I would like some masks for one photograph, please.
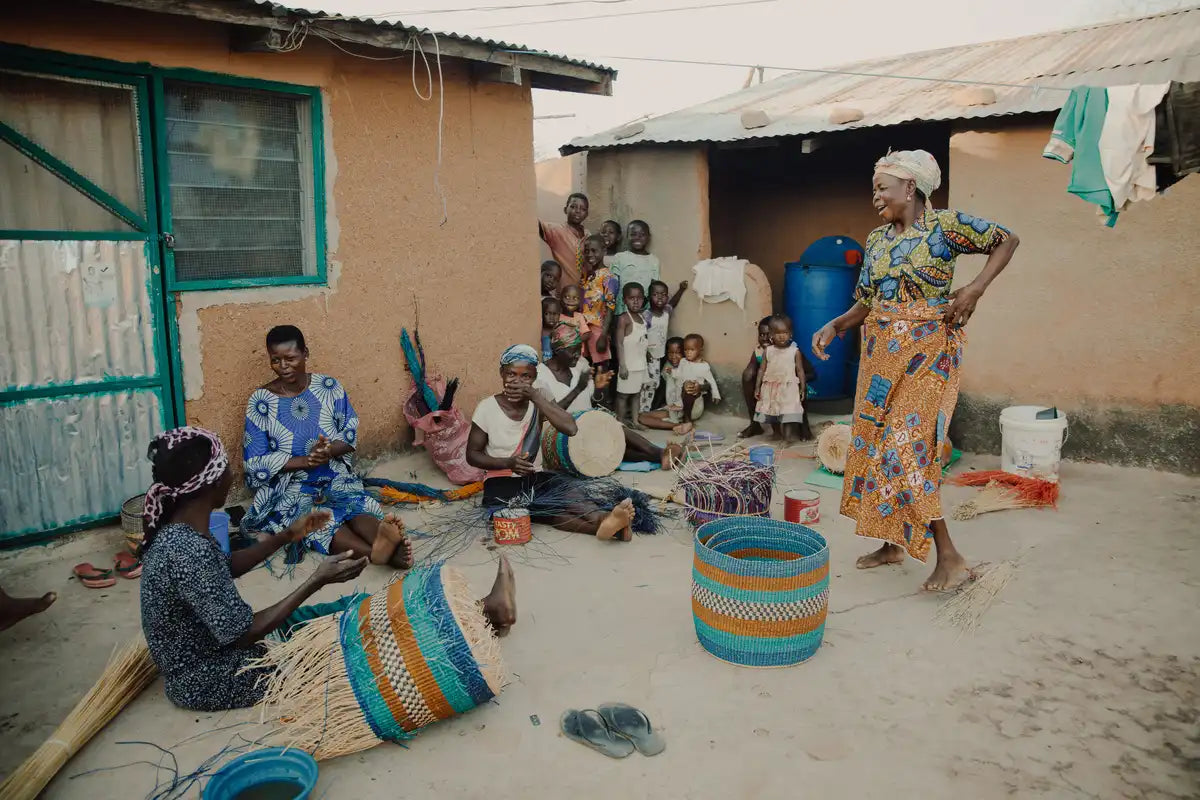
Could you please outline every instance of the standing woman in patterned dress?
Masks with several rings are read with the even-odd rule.
[[[942,448],[958,394],[960,366],[966,341],[965,327],[986,289],[1008,264],[1018,245],[1018,237],[1003,226],[956,211],[930,209],[927,199],[941,183],[941,169],[928,151],[892,151],[876,163],[873,179],[873,204],[885,224],[869,233],[853,307],[814,333],[811,348],[818,359],[829,360],[825,348],[837,337],[866,323],[850,451],[845,474],[841,513],[857,521],[856,534],[884,541],[879,549],[857,560],[860,570],[903,561],[906,553],[924,563],[932,543],[936,550],[936,566],[923,588],[938,591],[959,586],[968,576],[967,564],[952,542],[941,509]],[[989,256],[981,273],[971,282],[951,292],[956,257],[976,253]]]
[[[372,563],[406,569],[412,565],[412,551],[399,518],[384,515],[378,502],[368,494],[351,466],[357,442],[358,417],[344,388],[334,377],[307,372],[308,351],[302,332],[292,325],[273,327],[265,339],[271,366],[277,377],[250,395],[246,410],[243,452],[246,486],[254,492],[253,502],[242,521],[243,529],[278,534],[315,509],[330,511],[329,523],[307,536],[303,543],[321,555],[350,550],[357,556],[369,556]]]

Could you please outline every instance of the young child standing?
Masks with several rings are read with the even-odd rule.
[[[804,419],[803,399],[805,392],[805,373],[802,354],[793,340],[791,320],[784,315],[774,315],[769,322],[770,344],[766,347],[756,389],[756,422],[772,424],[775,439],[782,438],[785,447],[799,440]]]
[[[553,332],[559,323],[562,315],[561,303],[557,298],[550,296],[542,299],[541,349],[543,362],[548,361],[553,355],[551,344]]]
[[[626,309],[623,299],[624,288],[629,284],[636,283],[643,289],[643,294],[652,281],[660,279],[661,266],[658,257],[649,253],[650,237],[650,229],[648,224],[641,220],[633,220],[627,227],[626,232],[630,250],[613,255],[610,268],[617,277],[622,295],[618,299],[616,311],[618,315],[624,313]]]
[[[592,235],[585,240],[583,245],[582,314],[589,327],[590,334],[585,337],[584,353],[593,366],[602,367],[601,371],[606,371],[611,357],[609,343],[619,283],[603,262],[604,242],[600,235]]]
[[[584,339],[588,337],[590,329],[587,320],[581,312],[582,294],[580,286],[576,285],[568,285],[562,289],[560,296],[561,312],[560,321],[570,324],[577,328]]]
[[[609,219],[604,221],[601,226],[600,231],[604,246],[603,262],[606,267],[611,265],[612,258],[618,253],[622,239],[622,230],[620,224],[614,220]]]
[[[755,418],[757,400],[756,395],[758,388],[758,378],[765,351],[770,344],[770,324],[772,317],[768,315],[758,322],[757,335],[757,343],[742,374],[742,382],[743,394],[749,416],[749,425],[738,434],[738,438],[747,438],[760,435],[764,432],[761,425]]]
[[[561,279],[561,269],[557,262],[553,260],[548,260],[543,262],[540,268],[540,273],[541,295],[543,299],[547,297],[557,297],[559,290],[559,286]]]
[[[646,326],[642,314],[644,303],[644,290],[639,283],[627,283],[622,291],[626,310],[618,319],[615,335],[619,367],[615,410],[618,420],[634,430],[645,430],[638,420],[638,410],[642,388],[647,379],[647,356]]]
[[[674,295],[668,297],[669,287],[664,281],[655,280],[650,283],[648,308],[643,313],[647,330],[647,342],[648,360],[647,381],[641,393],[640,412],[648,412],[654,409],[654,400],[660,385],[662,364],[666,354],[666,347],[670,317],[688,286],[688,281],[681,282]]]

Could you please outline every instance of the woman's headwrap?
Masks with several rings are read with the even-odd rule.
[[[148,456],[153,460],[155,455],[162,450],[173,450],[188,441],[198,438],[208,439],[212,448],[209,461],[192,477],[179,486],[171,486],[157,481],[151,485],[145,497],[143,516],[144,527],[147,534],[154,534],[157,530],[166,506],[166,502],[191,493],[218,482],[228,466],[228,456],[219,438],[214,432],[191,426],[178,428],[156,435],[149,445]]]
[[[567,349],[582,344],[583,338],[577,326],[566,322],[560,322],[555,328],[551,336],[551,346],[553,351],[557,351]]]
[[[517,364],[537,365],[538,361],[538,353],[533,347],[522,344],[518,344],[509,347],[502,354],[500,358],[500,366],[502,367]]]
[[[875,163],[875,172],[887,174],[905,180],[913,180],[920,191],[928,198],[941,184],[941,170],[935,158],[925,150],[912,150],[910,151],[891,151]]]

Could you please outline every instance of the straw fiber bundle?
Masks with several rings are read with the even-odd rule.
[[[384,742],[410,739],[421,727],[466,711],[496,696],[508,681],[497,639],[458,571],[439,565],[415,569],[345,612],[316,619],[282,642],[268,644],[268,653],[253,665],[273,667],[261,706],[263,718],[275,718],[280,726],[275,735],[283,745],[301,748],[320,760],[358,752]]]
[[[954,595],[939,608],[935,615],[935,621],[942,625],[959,628],[960,633],[970,633],[977,629],[982,617],[993,604],[997,595],[1012,578],[1016,570],[1016,561],[1004,561],[983,571],[973,569],[971,582],[958,590]]]
[[[75,754],[129,703],[154,681],[158,672],[143,638],[139,636],[114,652],[100,678],[72,710],[47,741],[18,767],[0,787],[0,800],[33,800],[49,783],[66,762]]]
[[[827,471],[834,474],[844,474],[850,446],[852,428],[848,425],[832,424],[827,427],[818,437],[816,449],[818,459]]]

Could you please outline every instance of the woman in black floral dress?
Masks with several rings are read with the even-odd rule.
[[[298,541],[329,522],[327,511],[310,514],[296,521],[284,534],[269,537],[230,556],[224,553],[209,531],[210,513],[224,505],[232,480],[228,458],[218,436],[204,429],[187,427],[160,434],[150,445],[154,482],[147,494],[143,523],[145,533],[141,590],[142,628],[152,656],[164,679],[166,695],[177,706],[204,712],[251,706],[261,698],[260,672],[240,670],[263,653],[261,641],[270,634],[297,621],[295,613],[310,596],[324,585],[354,580],[368,563],[368,557],[355,558],[348,552],[327,558],[309,578],[280,602],[255,613],[238,593],[233,579],[249,571],[289,542]],[[304,609],[306,619],[340,610],[359,598],[352,594],[336,603]]]

